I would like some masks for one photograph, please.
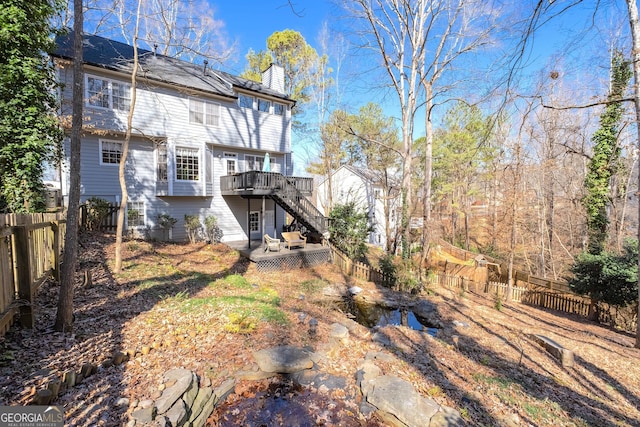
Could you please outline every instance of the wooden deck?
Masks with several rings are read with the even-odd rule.
[[[299,247],[294,247],[291,249],[286,249],[283,244],[281,251],[269,251],[265,252],[262,241],[258,240],[254,240],[250,242],[242,241],[225,242],[230,247],[239,251],[241,255],[256,263],[256,267],[258,271],[276,271],[287,269],[306,268],[325,263],[330,262],[331,258],[331,251],[329,247],[321,244],[308,243],[305,248]]]

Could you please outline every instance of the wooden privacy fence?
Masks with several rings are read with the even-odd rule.
[[[536,305],[546,308],[587,317],[589,315],[590,299],[581,297],[577,295],[571,295],[545,291],[533,290],[528,290],[522,302],[527,304]]]
[[[504,298],[506,294],[507,284],[492,281],[485,283],[478,283],[462,276],[449,275],[438,273],[429,275],[429,283],[450,289],[454,288],[468,290],[472,286],[476,292],[481,291],[488,294],[494,295],[498,295]],[[515,286],[512,289],[512,300],[514,301],[521,302],[529,289]]]
[[[100,213],[92,212],[90,206],[86,204],[80,205],[79,216],[79,223],[82,228],[99,230],[111,232],[115,232],[117,228],[117,216],[120,205],[117,203],[112,203],[105,207],[104,212]],[[96,217],[97,214],[102,217]]]
[[[45,279],[51,275],[59,279],[59,271],[60,261],[66,228],[66,221],[62,213],[41,213],[37,214],[14,214],[0,215],[0,335],[4,334],[10,326],[16,314],[20,313],[20,322],[27,327],[33,327],[33,320],[32,303],[35,292]]]
[[[374,283],[387,286],[392,284],[392,279],[390,278],[382,272],[367,264],[351,260],[347,255],[334,246],[330,244],[332,255],[333,263],[339,267],[341,271],[346,274],[362,280],[374,282]]]

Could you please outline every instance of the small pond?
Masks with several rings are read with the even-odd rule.
[[[389,325],[401,325],[419,331],[424,331],[435,337],[437,332],[436,328],[432,327],[427,320],[418,316],[412,311],[406,308],[392,308],[381,305],[361,303],[350,298],[346,298],[344,304],[346,309],[354,318],[354,320],[360,324],[369,328],[378,327],[383,327]]]

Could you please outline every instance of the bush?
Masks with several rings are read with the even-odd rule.
[[[367,252],[366,241],[371,229],[368,223],[368,217],[366,212],[358,210],[355,203],[352,202],[341,205],[336,205],[329,214],[330,222],[329,230],[332,237],[332,241],[352,259],[357,260],[361,260]]]
[[[201,223],[198,215],[185,215],[184,218],[185,226],[189,239],[190,243],[196,243],[198,235],[201,228]]]
[[[379,268],[381,271],[389,280],[385,283],[389,286],[395,286],[397,279],[397,267],[394,261],[395,256],[388,254],[380,258],[379,263]]]
[[[416,276],[417,266],[412,260],[408,259],[404,260],[398,257],[391,255],[386,255],[379,260],[379,269],[389,278],[388,285],[402,292],[415,292],[421,290],[422,285]]]
[[[605,251],[599,254],[582,253],[571,268],[573,276],[567,280],[572,289],[577,293],[590,296],[594,302],[604,302],[611,305],[625,307],[636,302],[638,297],[637,283],[638,265],[638,242],[634,239],[627,239],[624,244],[623,252],[619,254]]]
[[[86,226],[88,230],[97,230],[100,226],[104,220],[109,214],[111,206],[110,202],[102,198],[96,197],[91,197],[85,202],[87,215],[86,222]]]
[[[223,236],[223,232],[217,224],[217,218],[214,216],[207,216],[204,221],[205,231],[206,236],[208,241],[212,243],[219,243]]]
[[[157,225],[162,229],[167,231],[172,229],[175,225],[177,223],[177,219],[174,218],[167,214],[162,213],[164,214],[161,214],[157,215],[156,220],[157,218]]]

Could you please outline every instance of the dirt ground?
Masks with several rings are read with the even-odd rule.
[[[78,370],[87,361],[99,365],[120,350],[137,354],[122,365],[101,367],[98,372],[62,394],[55,403],[64,407],[68,425],[126,425],[135,402],[157,395],[163,372],[174,367],[183,367],[210,378],[215,387],[240,370],[254,369],[255,363],[250,352],[276,345],[289,344],[320,348],[327,342],[331,323],[345,319],[340,307],[323,299],[323,287],[343,288],[357,284],[369,298],[407,298],[376,287],[373,283],[355,282],[330,265],[311,269],[259,274],[253,266],[225,245],[189,244],[165,244],[131,241],[124,244],[124,271],[113,274],[113,236],[93,235],[83,238],[75,299],[75,322],[73,335],[53,332],[58,287],[49,281],[40,288],[36,304],[37,327],[30,331],[15,325],[0,342],[0,405],[23,405],[31,402],[35,392],[67,370]],[[640,426],[640,350],[633,348],[635,338],[580,319],[519,304],[505,304],[498,312],[492,297],[444,289],[432,289],[414,298],[425,298],[435,304],[443,327],[435,337],[405,327],[387,326],[379,330],[392,344],[384,349],[394,358],[381,364],[382,372],[409,380],[420,393],[457,410],[471,426]],[[232,274],[243,275],[252,289],[264,290],[277,297],[277,314],[286,316],[283,322],[259,321],[244,330],[229,329],[229,308],[220,302],[239,297],[238,290],[219,281]],[[323,371],[348,378],[349,390],[355,389],[354,374],[368,351],[383,348],[372,339],[372,332],[364,328],[351,336],[350,344],[330,353],[321,365]],[[307,404],[305,417],[320,425],[340,425],[349,418],[351,425],[381,425],[379,418],[365,418],[351,407],[319,404]],[[528,337],[532,334],[542,334],[574,352],[576,366],[564,369],[555,358]],[[239,384],[229,401],[236,402],[253,397],[266,383]],[[209,425],[236,425],[232,415],[215,412]],[[318,332],[312,335],[301,317],[318,319]],[[325,417],[328,408],[342,413]],[[90,271],[91,281],[87,284],[83,272]],[[151,349],[147,355],[139,353],[145,346]],[[340,400],[338,395],[323,398]]]

